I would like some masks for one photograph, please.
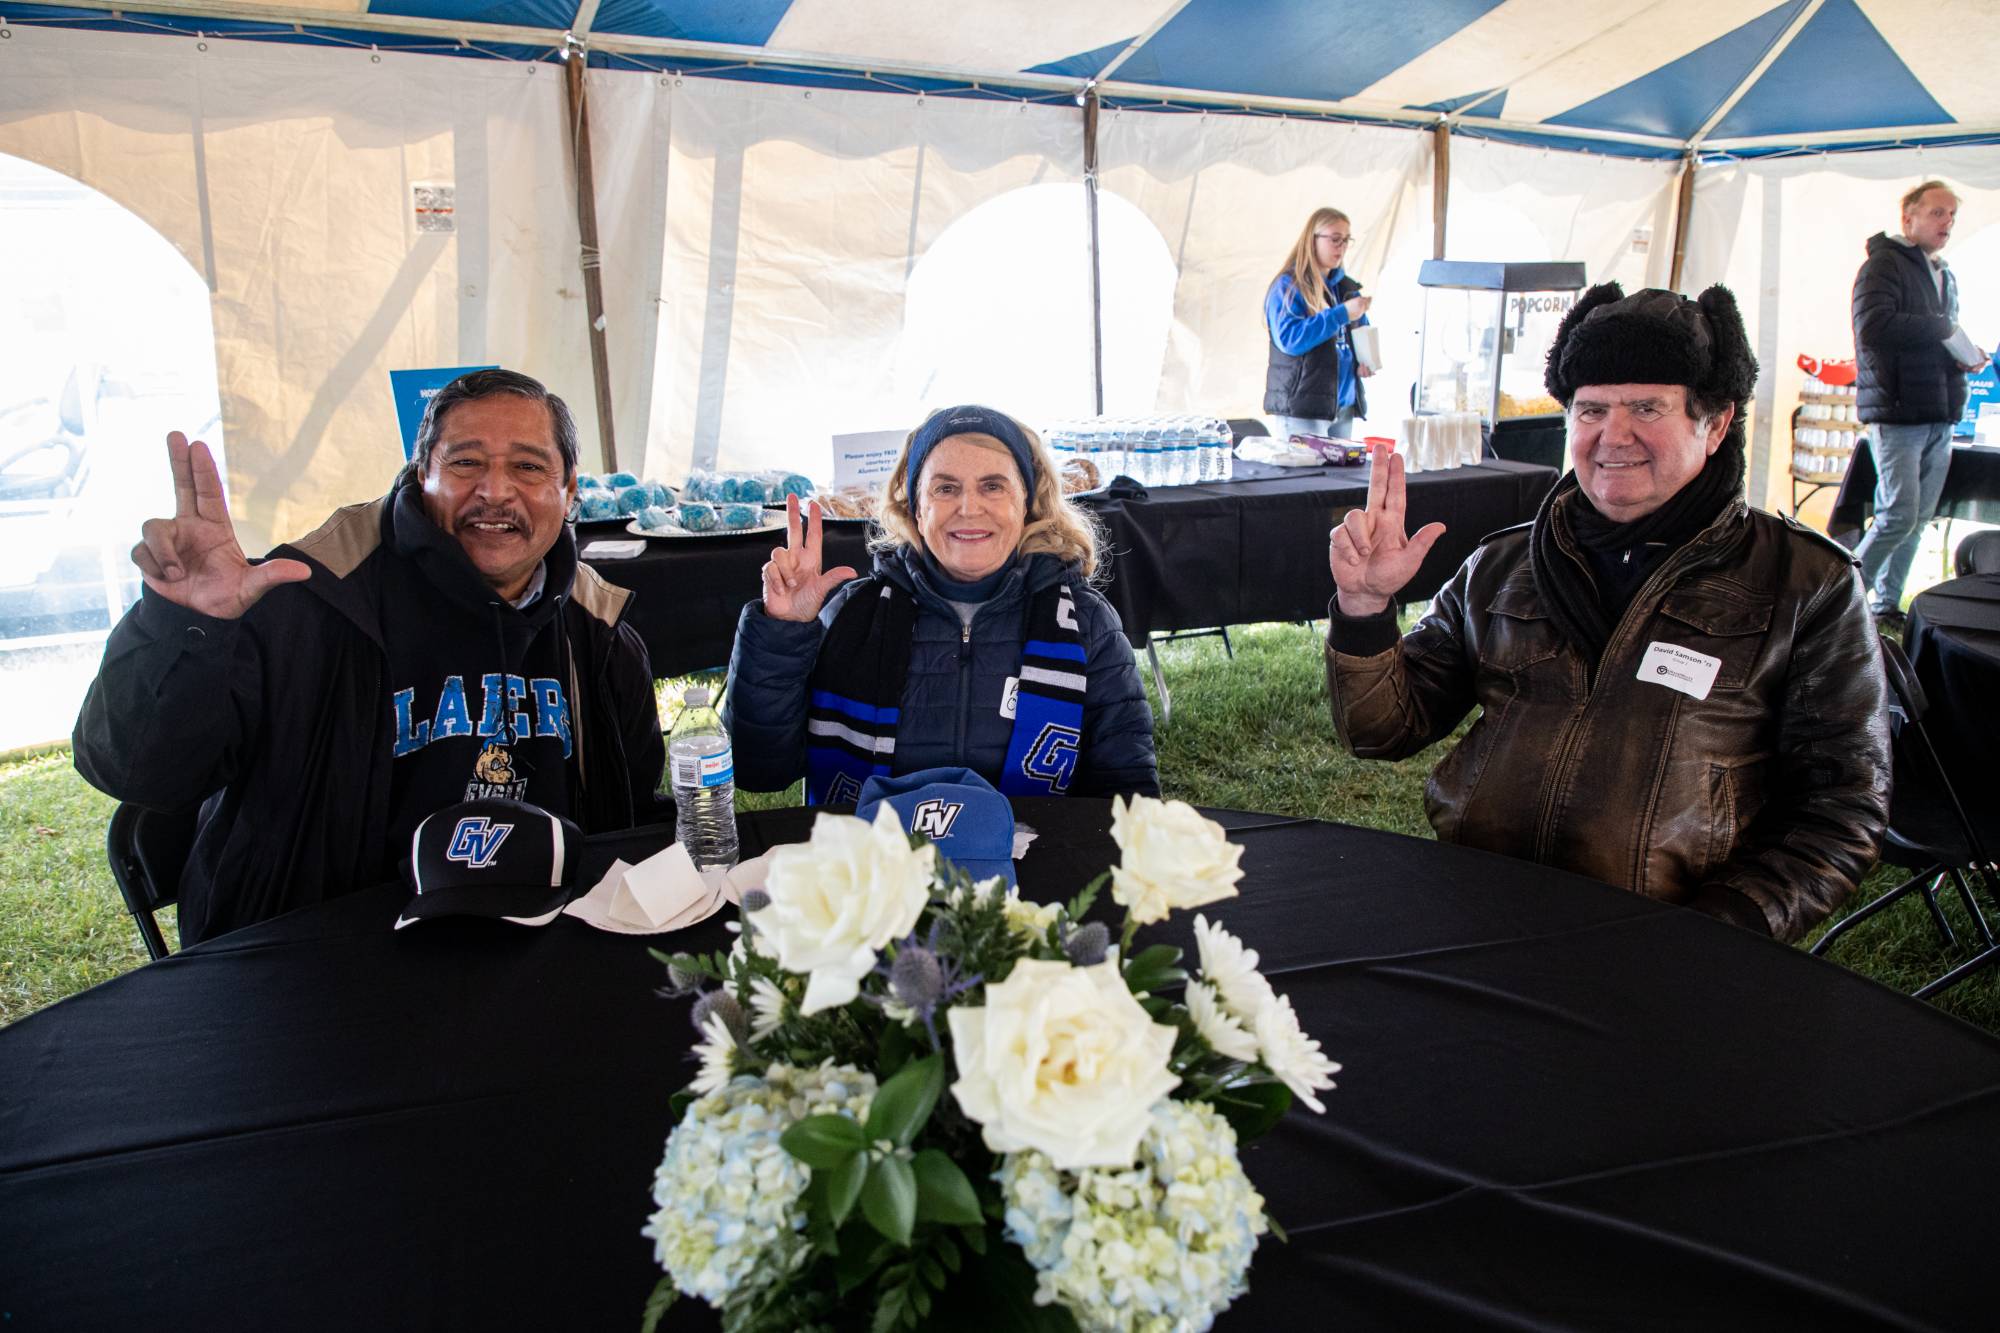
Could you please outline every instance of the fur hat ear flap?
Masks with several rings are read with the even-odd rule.
[[[1735,297],[1727,288],[1717,284],[1709,287],[1696,298],[1708,322],[1714,347],[1713,367],[1707,384],[1700,386],[1705,393],[1742,405],[1754,390],[1758,369]]]
[[[1567,409],[1578,385],[1569,382],[1562,369],[1563,357],[1574,331],[1593,310],[1623,299],[1622,287],[1616,281],[1597,284],[1586,291],[1563,317],[1547,354],[1544,380],[1546,389]]]

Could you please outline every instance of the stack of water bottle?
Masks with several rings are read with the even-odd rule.
[[[1233,475],[1232,439],[1229,427],[1223,419],[1191,414],[1139,416],[1109,416],[1061,421],[1048,428],[1046,439],[1059,467],[1072,458],[1087,459],[1106,482],[1122,474],[1150,488],[1224,480]]]

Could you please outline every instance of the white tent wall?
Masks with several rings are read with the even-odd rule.
[[[1269,343],[1261,313],[1264,297],[1311,212],[1324,204],[1348,213],[1357,240],[1348,267],[1377,302],[1369,318],[1383,330],[1385,370],[1368,383],[1371,418],[1392,423],[1400,417],[1415,373],[1416,331],[1422,308],[1414,297],[1416,266],[1429,247],[1431,151],[1428,133],[1309,119],[1112,111],[1098,122],[1101,189],[1133,202],[1164,235],[1179,273],[1155,406],[1160,410],[1255,415],[1261,411]],[[1121,335],[1115,311],[1106,309],[1106,341]]]
[[[387,373],[392,368],[495,362],[529,367],[569,392],[587,445],[596,433],[564,132],[562,75],[556,67],[275,44],[214,41],[24,27],[0,50],[0,150],[60,171],[116,199],[166,235],[210,285],[234,514],[249,550],[301,534],[334,506],[381,493],[401,459]],[[456,235],[418,232],[410,188],[420,180],[456,183]]]
[[[1987,145],[1804,156],[1704,164],[1697,173],[1682,287],[1691,294],[1720,281],[1737,295],[1761,372],[1753,406],[1748,490],[1752,503],[1789,512],[1791,506],[1789,417],[1804,382],[1798,355],[1837,359],[1852,357],[1851,290],[1869,235],[1899,230],[1898,201],[1908,188],[1928,178],[1946,179],[1962,196],[1957,226],[1945,255],[1960,275],[1962,321],[1973,339],[1990,348],[2000,339],[2000,150]],[[1805,514],[1823,519],[1830,497],[1828,491]]]
[[[1453,139],[1446,253],[1451,259],[1511,262],[1582,261],[1589,282],[1619,281],[1627,290],[1666,285],[1671,266],[1672,227],[1679,160],[1619,158],[1462,137]]]
[[[942,385],[910,372],[916,350],[904,345],[913,271],[945,230],[980,205],[1021,187],[1081,181],[1082,120],[1076,107],[904,96],[689,78],[672,87],[658,355],[643,469],[648,476],[678,479],[692,463],[735,467],[790,466],[824,477],[831,433],[909,427],[941,402]],[[1042,387],[1046,399],[1083,413],[1090,403],[1088,283],[1059,282],[1056,304],[1018,310],[1006,285],[985,267],[953,292],[952,353],[969,366],[1008,356],[1025,340],[1053,346],[1062,382]],[[1079,205],[1073,222],[1073,273],[1087,274],[1087,222]]]

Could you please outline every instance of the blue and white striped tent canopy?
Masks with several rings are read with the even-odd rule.
[[[1091,83],[1112,104],[1229,107],[1421,124],[1448,118],[1454,130],[1643,156],[1695,151],[1744,155],[1817,147],[1976,139],[2000,133],[2000,8],[1990,0],[1403,0],[1098,0],[968,0],[957,5],[894,0],[341,0],[83,0],[70,6],[7,6],[6,22],[176,30],[284,41],[335,41],[547,60],[580,42],[593,65],[670,67],[729,77],[929,91],[1070,97]]]

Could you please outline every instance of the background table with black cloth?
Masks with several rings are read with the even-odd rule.
[[[1905,646],[1931,708],[1924,723],[1961,799],[1990,805],[2000,748],[2000,574],[1969,575],[1935,585],[1913,598],[1905,631]]]
[[[1329,528],[1348,509],[1365,505],[1369,467],[1280,468],[1240,461],[1232,481],[1127,492],[1118,487],[1083,499],[1106,526],[1105,594],[1119,613],[1128,636],[1141,645],[1154,633],[1267,621],[1321,618],[1334,591],[1326,555]],[[727,663],[740,608],[760,595],[760,568],[783,534],[753,533],[693,539],[652,539],[640,557],[588,561],[606,580],[638,591],[627,616],[646,642],[655,674],[668,676]],[[1530,519],[1558,475],[1548,467],[1493,459],[1477,465],[1410,476],[1407,515],[1411,530],[1435,520],[1448,528],[1404,593],[1406,600],[1426,599],[1440,588],[1486,534]],[[825,568],[846,564],[867,572],[866,524],[828,523],[823,552]],[[580,525],[579,542],[626,535],[620,523]]]
[[[1344,1068],[1323,1117],[1295,1109],[1244,1161],[1291,1240],[1259,1247],[1251,1289],[1220,1329],[1990,1327],[1992,1183],[2000,1173],[2000,1042],[1840,968],[1735,928],[1576,877],[1464,849],[1339,825],[1217,812],[1245,849],[1243,896],[1206,909],[1262,952],[1264,970]],[[661,1001],[648,945],[712,949],[728,941],[721,917],[663,940],[604,935],[566,918],[539,930],[461,918],[390,931],[402,894],[385,885],[219,938],[73,997],[0,1031],[0,1313],[10,1329],[631,1328],[655,1275],[643,1226],[672,1092],[692,1076],[687,1001]],[[1064,896],[1114,859],[1104,801],[1019,801],[1039,836],[1019,870],[1030,897]],[[803,810],[745,816],[745,854],[806,833]],[[591,870],[659,843],[658,831],[592,842]],[[1185,913],[1141,936],[1189,944]],[[669,1327],[714,1327],[701,1306],[681,1305]]]
[[[2000,447],[1954,444],[1938,512],[1941,517],[2000,524]],[[1850,465],[1841,482],[1827,523],[1828,535],[1850,547],[1856,545],[1873,515],[1877,472],[1867,436],[1858,439]]]

